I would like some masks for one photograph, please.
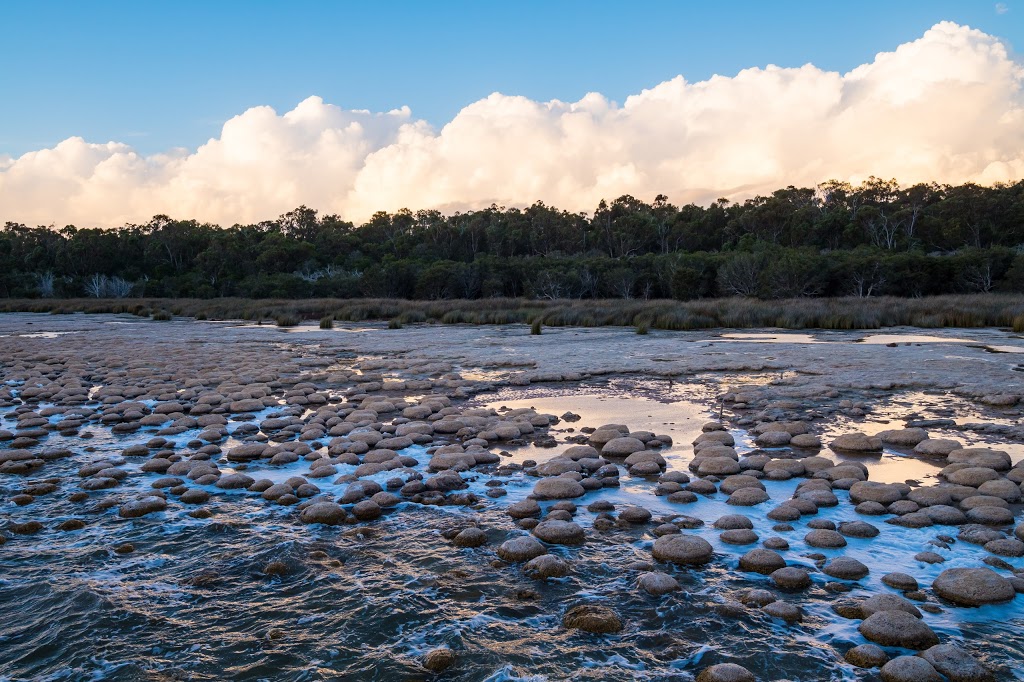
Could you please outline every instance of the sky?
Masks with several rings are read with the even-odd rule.
[[[929,0],[838,2],[636,2],[566,1],[470,2],[46,2],[0,2],[0,64],[0,221],[111,226],[169,212],[227,224],[275,216],[302,203],[361,220],[377,209],[438,207],[445,210],[546,201],[573,210],[591,210],[598,199],[632,193],[649,200],[662,191],[676,202],[742,196],[788,184],[895,174],[903,181],[1004,181],[1022,176],[1020,58],[1014,50],[1024,36],[1024,3]]]

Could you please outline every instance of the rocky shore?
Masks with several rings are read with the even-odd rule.
[[[781,679],[877,679],[900,682],[1013,679],[1012,658],[967,635],[974,622],[1005,623],[1016,642],[1024,631],[1024,525],[1020,521],[1024,467],[1019,403],[1024,391],[1012,359],[955,340],[893,346],[839,341],[764,344],[667,333],[638,341],[623,330],[568,330],[532,339],[525,330],[417,327],[400,330],[290,332],[186,321],[139,322],[113,316],[8,316],[0,322],[0,504],[7,519],[0,530],[0,555],[28,564],[36,547],[80,542],[115,559],[145,552],[129,541],[132,530],[172,522],[223,524],[225,503],[267,514],[299,540],[356,537],[384,554],[401,552],[388,530],[429,512],[439,525],[414,542],[503,575],[515,604],[535,604],[557,619],[542,628],[590,647],[675,628],[675,609],[695,608],[726,629],[737,623],[796,641],[794,651],[813,651],[811,669],[783,671],[746,653],[739,639],[721,645],[709,628],[695,655],[664,655],[660,668],[642,666],[652,680],[682,673],[703,682]],[[634,400],[675,394],[681,384],[701,419],[687,426],[587,420],[573,392],[613,393],[618,379],[635,382]],[[471,646],[426,639],[405,651],[407,673],[477,676]],[[876,480],[883,458],[912,463],[927,475],[903,481]],[[502,403],[551,394],[565,408],[550,412]],[[268,580],[287,579],[293,567],[272,559],[259,568]],[[593,589],[608,565],[618,582],[614,590]],[[43,671],[26,659],[14,680]],[[602,670],[605,680],[635,674],[614,666]],[[903,408],[908,394],[929,396],[932,402]],[[267,640],[279,640],[289,632],[269,628]],[[545,586],[563,591],[545,605]]]

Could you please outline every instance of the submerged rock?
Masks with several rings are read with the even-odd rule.
[[[594,604],[583,604],[570,608],[563,617],[563,626],[568,629],[577,629],[592,633],[603,634],[617,633],[622,630],[622,623],[616,613],[607,607]]]

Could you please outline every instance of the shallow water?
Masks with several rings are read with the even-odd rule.
[[[978,565],[988,552],[961,541],[944,550],[928,544],[939,534],[957,534],[952,526],[908,529],[883,523],[888,517],[857,517],[845,492],[836,490],[841,504],[795,522],[793,531],[776,532],[766,513],[793,493],[798,481],[764,482],[773,501],[747,509],[728,506],[722,493],[684,506],[653,495],[654,481],[622,474],[620,487],[593,491],[577,501],[576,521],[588,530],[585,546],[549,548],[574,566],[570,577],[543,582],[527,579],[518,566],[493,565],[496,545],[521,531],[502,510],[528,495],[537,480],[522,473],[499,477],[509,494],[474,508],[423,506],[404,501],[374,523],[334,527],[302,526],[294,509],[265,503],[257,494],[210,487],[212,519],[191,518],[187,506],[172,503],[165,512],[129,521],[96,504],[109,495],[146,490],[161,474],[139,472],[142,459],[130,458],[120,467],[132,473],[117,490],[92,493],[85,503],[68,502],[80,465],[113,456],[152,437],[157,427],[122,436],[90,424],[91,440],[50,434],[45,447],[71,447],[74,457],[49,463],[29,480],[60,477],[63,489],[20,508],[8,500],[27,480],[0,476],[0,514],[13,521],[44,520],[47,528],[34,536],[12,536],[0,549],[0,680],[372,680],[425,679],[420,657],[441,644],[457,650],[460,662],[443,680],[692,680],[703,667],[717,662],[740,662],[764,680],[874,680],[876,674],[843,663],[845,649],[864,642],[854,621],[840,618],[828,608],[836,600],[890,591],[879,579],[893,570],[912,574],[925,587],[944,568]],[[662,451],[672,470],[685,470],[692,456],[691,441],[718,412],[712,389],[699,383],[610,378],[559,388],[506,388],[474,398],[471,404],[581,414],[580,422],[562,422],[549,430],[561,440],[583,427],[615,422],[673,436],[674,446]],[[699,570],[657,565],[680,581],[683,591],[656,599],[637,589],[634,561],[651,561],[652,526],[595,531],[586,505],[596,500],[641,505],[659,516],[688,515],[706,523],[693,531],[715,547],[716,560]],[[997,671],[999,680],[1024,680],[1024,603],[1021,598],[1004,605],[923,614],[944,641],[957,641]],[[748,515],[762,540],[777,534],[791,543],[785,559],[812,570],[813,587],[796,595],[774,590],[768,577],[738,570],[738,558],[753,546],[725,545],[711,524],[722,515]],[[931,419],[955,412],[958,426],[973,421],[1012,424],[1016,417],[973,411],[948,396],[911,390],[884,401],[865,418],[833,417],[822,434],[899,428],[910,415]],[[791,626],[751,609],[736,617],[721,609],[733,592],[753,586],[769,588],[804,610],[804,622]],[[844,550],[811,549],[803,540],[811,519],[868,520],[883,532],[873,540],[849,538]],[[561,628],[561,615],[572,605],[592,599],[613,607],[626,625],[619,636],[591,635]],[[937,464],[889,448],[879,457],[863,458],[873,480],[933,482]],[[844,596],[831,593],[809,553],[858,558],[872,570]],[[456,549],[440,533],[474,521],[486,528],[490,544],[476,549]],[[1021,459],[1024,448],[992,436],[934,427],[932,435],[995,445]],[[279,481],[308,472],[307,461],[281,466],[249,465],[247,475]],[[502,461],[546,460],[566,448],[564,443],[555,448],[509,447]],[[494,472],[464,472],[470,491],[483,496]],[[924,549],[943,554],[947,563],[931,566],[912,559]],[[61,533],[53,527],[70,517],[87,520],[83,530]],[[404,449],[424,472],[429,457],[422,446]],[[338,496],[347,485],[315,479],[322,492]],[[734,429],[739,452],[755,449],[748,433]],[[770,382],[778,374],[737,376],[737,383]],[[182,449],[201,429],[167,437]],[[266,576],[266,565],[280,561],[288,568],[284,575]],[[130,555],[112,551],[126,541],[136,548]],[[502,372],[480,369],[479,378],[496,379]],[[215,459],[226,474],[233,470],[224,457]],[[367,477],[383,484],[393,471]],[[1013,567],[1024,570],[1024,559],[1006,559]],[[270,407],[255,415],[258,421],[276,411]],[[219,444],[225,451],[238,442],[232,438]],[[339,464],[339,476],[355,468]]]

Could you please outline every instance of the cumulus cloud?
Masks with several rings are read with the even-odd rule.
[[[159,212],[229,225],[273,217],[303,203],[359,222],[378,210],[437,208],[448,211],[497,205],[526,205],[538,199],[569,210],[592,210],[600,199],[630,194],[650,200],[659,192],[676,202],[708,202],[722,196],[737,200],[789,184],[808,186],[833,178],[858,182],[870,175],[895,177],[905,183],[920,181],[995,183],[1024,177],[1024,71],[999,39],[968,27],[943,21],[920,37],[842,75],[809,65],[798,68],[764,67],[692,83],[679,76],[616,103],[594,92],[575,102],[541,102],[497,93],[469,105],[439,130],[414,117],[408,108],[382,113],[346,110],[312,96],[281,116],[269,107],[254,107],[224,123],[220,136],[197,148],[144,157],[122,142],[92,143],[76,137],[17,158],[0,157],[0,219],[39,224],[115,225],[142,221]]]

